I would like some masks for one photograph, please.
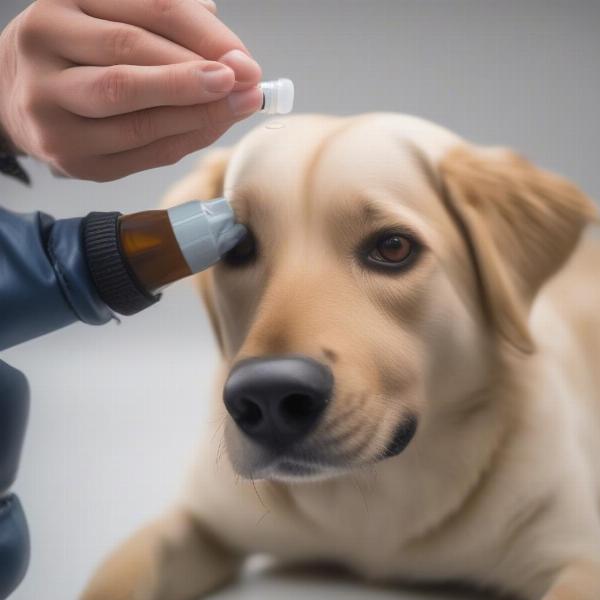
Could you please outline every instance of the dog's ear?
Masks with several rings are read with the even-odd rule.
[[[207,200],[224,196],[224,181],[228,163],[231,153],[231,149],[217,149],[202,158],[197,168],[185,178],[176,184],[168,191],[163,200],[162,207],[167,208],[191,200]],[[221,352],[223,352],[222,334],[216,311],[214,296],[214,287],[212,269],[208,269],[196,277],[201,295],[205,304],[212,327]]]
[[[572,184],[560,177],[537,168],[521,157],[505,149],[479,149],[471,147],[462,147],[451,150],[442,160],[440,166],[444,199],[448,209],[464,235],[472,259],[485,312],[496,331],[513,345],[525,352],[532,352],[534,348],[527,322],[532,302],[542,285],[561,268],[573,251],[586,224],[597,218],[594,204]]]

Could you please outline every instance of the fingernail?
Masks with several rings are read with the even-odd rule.
[[[204,5],[207,9],[214,13],[216,13],[217,7],[214,1],[212,0],[199,0],[197,1]]]
[[[257,62],[244,52],[238,49],[234,49],[223,55],[218,61],[221,62],[232,68],[236,74],[236,81],[241,83],[248,82],[256,83],[260,81],[261,73],[261,69]]]
[[[263,99],[262,92],[257,88],[251,88],[251,89],[240,92],[231,93],[228,97],[229,106],[233,115],[240,116],[249,115],[260,110]]]
[[[213,93],[221,93],[230,91],[235,83],[235,76],[233,72],[229,67],[217,63],[213,63],[205,66],[202,70],[202,78],[203,84],[206,90]]]

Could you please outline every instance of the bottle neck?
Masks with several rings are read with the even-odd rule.
[[[119,240],[122,252],[129,266],[139,283],[149,294],[158,292],[171,283],[193,274],[183,255],[172,228],[167,210],[151,210],[123,216],[119,218]]]

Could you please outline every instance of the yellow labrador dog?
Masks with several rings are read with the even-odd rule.
[[[184,496],[173,510],[128,540],[99,570],[84,595],[85,600],[194,600],[233,579],[248,556],[264,552],[286,562],[319,561],[339,564],[370,580],[424,582],[460,581],[528,600],[600,600],[600,245],[589,239],[579,242],[585,226],[596,219],[594,205],[574,186],[504,149],[482,149],[427,121],[396,114],[370,114],[348,118],[298,116],[256,129],[233,149],[213,156],[170,193],[168,203],[227,195],[250,234],[217,266],[199,280],[223,356],[224,369],[213,411],[224,429],[208,436]]]

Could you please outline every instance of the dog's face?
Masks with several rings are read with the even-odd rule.
[[[446,130],[420,120],[396,115],[368,115],[349,119],[298,117],[282,121],[282,127],[259,127],[235,149],[227,165],[224,190],[250,235],[202,280],[204,293],[230,370],[223,397],[228,412],[225,431],[228,454],[236,470],[243,476],[286,480],[329,476],[399,455],[434,419],[440,419],[485,391],[502,338],[525,350],[530,346],[525,325],[528,308],[541,283],[566,260],[590,211],[588,203],[566,184],[505,153],[484,157]],[[544,176],[567,187],[560,192],[577,198],[575,209],[555,218],[519,229],[516,200],[495,214],[485,198],[508,191],[512,181],[520,191],[535,179],[540,195]],[[536,248],[525,247],[521,234],[534,225],[536,229]],[[533,257],[547,241],[547,256]],[[526,263],[537,260],[531,273]]]

